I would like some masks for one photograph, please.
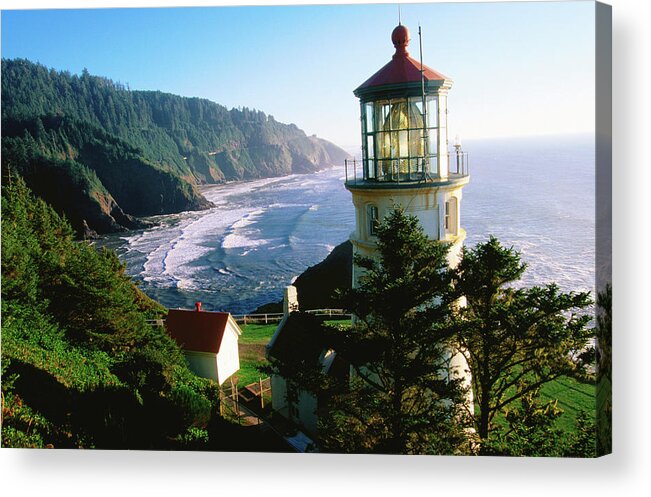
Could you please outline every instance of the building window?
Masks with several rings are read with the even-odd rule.
[[[445,202],[444,223],[445,231],[446,235],[448,234],[457,235],[457,201],[456,197],[452,197],[447,201]]]
[[[370,236],[377,236],[377,229],[379,221],[378,207],[374,205],[367,205],[368,232]]]

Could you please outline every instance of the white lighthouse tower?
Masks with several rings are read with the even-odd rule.
[[[350,237],[354,253],[371,258],[376,254],[376,224],[396,206],[400,206],[409,214],[417,217],[429,238],[452,243],[448,262],[453,266],[457,264],[465,233],[461,226],[460,212],[463,187],[468,183],[467,156],[458,143],[451,152],[448,146],[448,120],[447,95],[453,83],[450,79],[409,56],[407,49],[410,40],[409,29],[399,24],[392,32],[391,38],[396,50],[391,60],[353,92],[360,99],[362,138],[362,163],[346,162],[346,188],[351,192],[356,216],[356,228]],[[357,285],[361,270],[353,264],[353,287]]]
[[[353,92],[360,99],[362,138],[362,160],[360,169],[356,161],[346,163],[346,187],[352,194],[356,220],[355,230],[350,237],[354,254],[372,258],[377,257],[376,225],[398,205],[417,218],[430,239],[451,243],[448,262],[452,268],[458,264],[465,233],[461,226],[462,189],[469,181],[467,156],[457,139],[451,152],[448,146],[448,118],[447,95],[452,85],[452,80],[409,56],[407,49],[410,40],[408,28],[399,24],[392,32],[391,38],[396,50],[391,61],[373,75]],[[470,387],[471,379],[464,356],[458,351],[450,350],[447,374],[463,378],[466,386]],[[362,270],[353,263],[352,285],[356,288]],[[469,388],[467,400],[469,407],[473,402],[472,392]]]

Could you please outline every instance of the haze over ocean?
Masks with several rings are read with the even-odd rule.
[[[206,310],[224,310],[233,313],[250,312],[262,304],[280,300],[283,288],[308,267],[320,262],[338,244],[346,240],[354,227],[354,213],[350,195],[345,189],[343,165],[318,173],[206,187],[202,193],[216,205],[213,209],[154,218],[161,225],[147,230],[110,236],[98,243],[114,248],[127,266],[128,273],[140,281],[144,291],[167,307],[192,307],[195,301],[202,301]],[[523,284],[528,285],[556,282],[565,291],[594,291],[595,247],[594,139],[590,134],[467,141],[463,148],[470,153],[470,184],[465,188],[461,208],[461,223],[467,234],[466,245],[473,245],[495,234],[503,244],[519,249],[528,265]]]

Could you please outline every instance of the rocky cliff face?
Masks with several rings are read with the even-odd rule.
[[[351,288],[352,280],[352,262],[353,258],[352,245],[349,240],[336,246],[324,260],[306,270],[297,278],[293,284],[297,288],[299,305],[301,310],[332,308],[339,308],[340,306],[335,297],[335,290],[340,289],[346,289]],[[263,305],[253,313],[274,313],[283,311],[283,303],[282,301]]]
[[[310,173],[342,162],[348,155],[334,144],[306,134],[293,124],[283,124],[262,112],[245,108],[231,110],[208,100],[148,91],[131,91],[105,78],[92,76],[85,72],[80,76],[48,69],[28,60],[2,60],[2,91],[3,175],[9,174],[10,170],[25,177],[30,187],[67,216],[79,232],[88,229],[102,233],[130,228],[139,224],[135,217],[206,208],[210,206],[195,187],[200,184],[278,176],[294,173]],[[45,179],[56,176],[56,188]]]

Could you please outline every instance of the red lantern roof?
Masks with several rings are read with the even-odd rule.
[[[407,48],[410,40],[409,31],[404,25],[399,25],[393,30],[391,38],[396,50],[391,61],[373,75],[355,90],[355,94],[360,90],[371,87],[406,83],[421,82],[421,66],[420,62],[410,57]],[[426,81],[451,81],[446,76],[424,65],[423,66],[423,73]]]

